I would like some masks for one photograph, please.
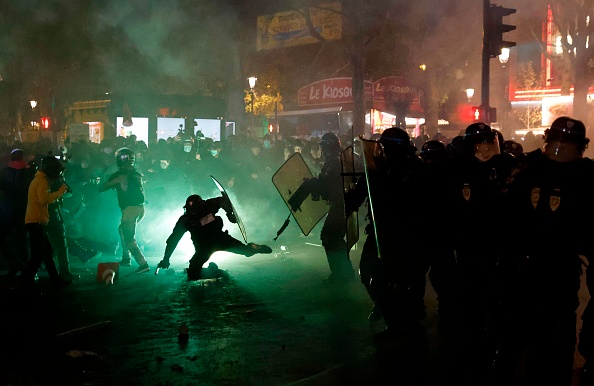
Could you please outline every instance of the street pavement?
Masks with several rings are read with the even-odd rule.
[[[323,250],[315,233],[308,237],[286,237],[271,243],[273,254],[247,257],[220,252],[211,259],[226,273],[222,278],[188,282],[183,270],[192,254],[175,252],[171,268],[154,275],[154,269],[161,257],[157,250],[146,254],[152,271],[135,275],[136,264],[121,268],[113,285],[96,282],[97,263],[120,260],[116,255],[104,255],[85,264],[74,261],[71,270],[80,276],[70,288],[51,290],[45,272],[40,272],[35,291],[25,293],[10,289],[6,281],[0,283],[3,312],[0,324],[5,334],[1,347],[0,378],[3,385],[260,385],[427,385],[456,384],[452,369],[464,368],[451,354],[452,342],[440,327],[433,289],[427,285],[426,300],[428,315],[418,328],[395,337],[384,337],[384,321],[370,323],[367,318],[373,304],[359,281],[340,287],[320,284],[329,272]],[[360,246],[351,253],[354,267],[358,267]]]

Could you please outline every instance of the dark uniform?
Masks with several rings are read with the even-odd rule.
[[[231,236],[227,230],[223,231],[223,219],[215,214],[222,208],[226,211],[228,219],[232,222],[237,222],[228,198],[224,196],[204,200],[198,195],[191,195],[186,199],[185,212],[178,220],[171,234],[167,240],[163,259],[158,265],[158,269],[167,269],[170,265],[170,258],[184,234],[189,231],[194,246],[195,252],[191,259],[187,270],[188,280],[197,280],[205,277],[202,267],[216,251],[226,251],[250,257],[257,253],[272,253],[271,247],[251,243],[245,244]]]
[[[548,384],[562,386],[572,384],[572,374],[576,336],[576,310],[579,304],[580,276],[582,272],[582,262],[580,255],[593,256],[594,248],[591,220],[594,213],[594,162],[582,155],[590,139],[585,138],[585,128],[582,122],[566,117],[560,117],[545,132],[543,149],[538,149],[527,154],[524,168],[518,172],[510,185],[506,208],[510,216],[521,220],[508,223],[505,231],[516,238],[515,247],[502,255],[500,264],[502,301],[508,320],[497,366],[500,384],[511,384],[518,364],[522,362],[525,384],[536,385]],[[584,315],[580,349],[589,364],[593,363],[592,310],[590,305]]]
[[[454,198],[453,189],[449,188],[451,184],[451,167],[447,149],[445,144],[436,140],[431,140],[424,143],[419,154],[423,162],[418,172],[416,188],[417,192],[416,196],[418,204],[416,212],[420,222],[417,226],[423,237],[418,246],[422,255],[422,261],[425,265],[424,271],[428,273],[431,284],[436,293],[438,304],[437,308],[441,321],[444,325],[455,326],[458,320],[458,312],[456,296],[458,281],[454,243],[456,236],[455,230],[448,224],[454,215],[452,203]]]
[[[377,195],[372,197],[375,217],[374,226],[382,252],[377,271],[373,275],[371,282],[372,289],[377,297],[377,301],[389,330],[395,326],[407,325],[426,316],[424,303],[425,283],[425,264],[418,249],[420,235],[416,225],[415,185],[422,159],[415,155],[416,149],[411,143],[407,133],[400,128],[392,127],[383,132],[379,141],[384,148],[385,158],[380,165],[380,171],[384,177],[379,181],[380,185],[375,191]]]
[[[309,193],[314,197],[318,197],[328,202],[330,207],[320,234],[320,238],[325,251],[331,274],[324,282],[330,284],[339,284],[351,282],[356,278],[354,272],[347,248],[346,235],[346,222],[342,175],[342,167],[340,155],[341,151],[340,139],[334,133],[327,133],[322,136],[320,144],[324,160],[324,164],[318,177],[305,181],[303,192]],[[289,203],[294,211],[298,210],[300,202],[296,203],[289,199]],[[292,198],[294,199],[298,196],[307,197],[296,193]]]
[[[458,271],[458,283],[457,299],[462,337],[460,364],[464,364],[463,369],[470,378],[483,377],[491,372],[492,365],[497,347],[500,310],[495,283],[497,263],[503,239],[497,237],[507,224],[502,212],[502,193],[516,161],[511,154],[501,152],[499,133],[484,123],[474,123],[465,130],[464,143],[467,151],[453,158],[452,169],[453,214],[448,223],[458,232],[454,237]]]
[[[414,224],[415,214],[415,179],[421,163],[420,158],[415,155],[416,149],[411,143],[410,138],[404,130],[395,127],[384,130],[379,141],[383,150],[383,156],[376,157],[373,161],[375,171],[371,183],[376,185],[371,186],[373,214],[367,217],[371,220],[365,231],[367,236],[362,249],[359,271],[361,280],[375,304],[369,318],[376,321],[382,314],[389,330],[410,324],[425,316],[424,296],[425,290],[425,266],[418,251],[417,230]],[[364,195],[367,191],[366,179],[360,179],[352,194],[347,195],[348,208],[357,207],[364,201]],[[382,254],[377,251],[378,244]]]

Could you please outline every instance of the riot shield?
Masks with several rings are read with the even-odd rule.
[[[380,243],[377,227],[380,222],[381,213],[376,210],[374,202],[381,197],[382,175],[381,168],[384,157],[383,148],[379,142],[360,138],[361,150],[363,157],[364,171],[367,184],[369,206],[371,214],[371,220],[374,226],[373,226],[378,256],[381,260],[383,254],[380,245],[383,245],[383,239]]]
[[[239,228],[245,243],[248,244],[246,231],[243,223],[240,217],[239,216],[237,211],[233,205],[233,203],[229,200],[233,213],[237,221],[237,224]],[[222,185],[216,180],[214,176],[210,175],[211,178],[221,193],[229,198],[229,195],[227,193]]]
[[[343,184],[343,193],[345,195],[355,187],[357,180],[364,174],[360,172],[358,174],[355,169],[355,155],[353,146],[350,146],[341,151],[342,178]],[[346,232],[347,250],[350,251],[351,249],[359,239],[359,234],[358,211],[354,210],[347,213],[345,206],[346,228]]]
[[[272,178],[272,182],[283,199],[304,235],[308,235],[317,224],[329,211],[329,206],[325,200],[314,200],[314,197],[306,190],[307,181],[314,177],[302,157],[300,153],[295,153],[285,161],[285,162],[275,173]],[[293,211],[293,207],[299,208]]]

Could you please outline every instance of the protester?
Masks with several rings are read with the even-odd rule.
[[[115,189],[117,193],[118,204],[122,212],[121,221],[119,227],[122,249],[122,259],[119,266],[131,266],[131,261],[130,254],[134,258],[138,266],[136,273],[143,273],[149,271],[149,266],[143,254],[138,245],[135,237],[136,233],[137,224],[142,221],[145,215],[144,205],[145,201],[142,175],[136,171],[134,166],[135,160],[135,155],[133,151],[126,147],[118,149],[115,154],[118,171],[110,175],[106,182],[99,185],[99,192],[103,192],[110,189]]]
[[[7,247],[1,249],[8,264],[8,274],[9,278],[14,278],[23,268],[29,259],[29,254],[27,240],[27,235],[24,223],[25,214],[26,214],[28,191],[30,183],[34,176],[36,169],[30,165],[25,161],[23,149],[16,148],[11,151],[9,164],[0,173],[0,225],[0,232],[3,244]]]
[[[36,173],[29,187],[28,198],[25,220],[25,226],[29,236],[30,260],[21,274],[23,288],[31,288],[34,283],[37,272],[43,262],[53,286],[57,288],[61,288],[70,285],[72,281],[61,278],[55,265],[52,246],[47,233],[47,227],[49,219],[48,205],[61,197],[68,189],[66,184],[62,183],[54,193],[50,191],[50,181],[60,179],[64,168],[61,161],[52,156],[46,156],[42,160],[40,169]]]

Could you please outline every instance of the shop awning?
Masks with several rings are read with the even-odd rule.
[[[278,112],[278,117],[289,116],[297,116],[304,115],[319,114],[338,113],[342,111],[342,107],[329,107],[327,108],[310,109],[304,110],[282,111]]]
[[[101,109],[106,108],[110,104],[111,100],[95,100],[93,101],[89,101],[75,102],[70,105],[70,110],[75,110],[96,109]]]

